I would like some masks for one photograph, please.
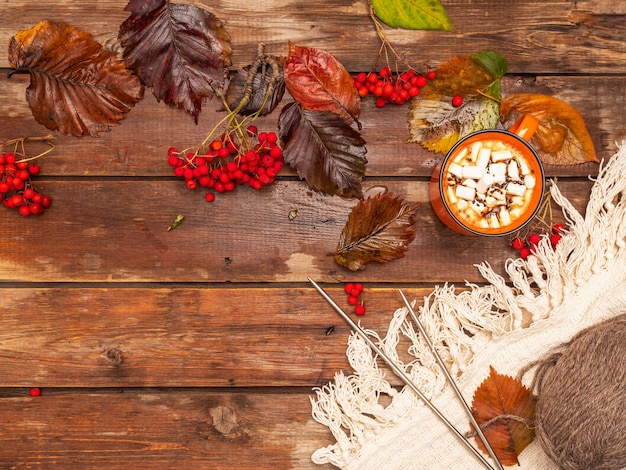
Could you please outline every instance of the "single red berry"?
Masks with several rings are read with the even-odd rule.
[[[176,147],[170,147],[167,152],[168,156],[168,157],[175,156],[177,157],[178,155],[178,151]]]
[[[357,296],[350,295],[347,300],[348,304],[352,306],[357,305],[359,301],[359,300]]]
[[[459,95],[457,95],[453,97],[452,101],[452,105],[455,107],[460,107],[463,103],[463,97]]]
[[[209,192],[207,192],[205,198],[207,202],[213,202],[215,199],[215,195],[213,193]]]
[[[528,238],[529,243],[533,245],[537,245],[539,243],[540,239],[540,235],[537,233],[532,233]]]
[[[277,142],[278,138],[276,133],[274,132],[269,132],[267,135],[267,142],[273,143],[274,144]]]
[[[257,134],[258,132],[258,131],[257,127],[253,125],[249,125],[246,130],[249,136],[253,136]]]
[[[513,248],[517,250],[521,250],[525,245],[525,242],[520,238],[518,237],[514,239],[513,240],[511,244]]]
[[[418,87],[422,88],[423,87],[427,84],[427,82],[426,78],[422,76],[417,76],[416,79],[415,83]]]
[[[39,215],[40,214],[43,212],[43,208],[40,203],[33,203],[29,206],[31,214],[35,215]]]
[[[431,71],[427,72],[427,76],[426,74],[427,79],[432,80],[435,78],[435,73],[434,71]]]
[[[355,282],[354,287],[360,294],[363,291],[363,287],[364,288],[362,283],[356,283]]]
[[[216,151],[220,150],[223,146],[223,144],[221,140],[215,139],[209,144],[209,148],[214,151]]]
[[[553,233],[557,234],[561,234],[565,232],[566,229],[564,224],[560,223],[557,223],[553,225],[552,229]]]
[[[363,304],[359,304],[355,306],[355,313],[360,316],[365,314],[366,310],[365,306]]]
[[[168,164],[173,167],[175,167],[177,166],[180,159],[177,155],[170,155],[168,158]],[[31,173],[32,175],[32,172]]]
[[[385,98],[380,97],[376,99],[375,104],[377,107],[381,108],[385,106],[386,102]]]
[[[391,71],[389,67],[388,66],[384,66],[379,72],[379,76],[385,78],[390,77],[391,75]]]
[[[31,211],[28,205],[22,205],[20,206],[19,206],[18,210],[22,216],[26,217],[30,215],[31,215]]]
[[[523,247],[520,251],[520,257],[524,259],[528,258],[530,256],[531,252],[529,248],[527,247]]]
[[[553,233],[550,237],[550,241],[553,247],[554,247],[558,244],[562,237],[561,236],[559,233]]]
[[[36,387],[29,389],[29,393],[31,397],[37,397],[41,395],[41,389],[37,387]]]
[[[28,169],[28,170],[31,175],[36,175],[40,172],[40,168],[39,165],[35,164],[31,164]]]

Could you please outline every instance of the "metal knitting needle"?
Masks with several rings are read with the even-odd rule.
[[[428,399],[409,378],[369,337],[362,328],[355,323],[332,299],[314,280],[308,277],[309,281],[325,299],[344,319],[351,327],[376,353],[408,387],[410,387],[423,402],[448,428],[473,455],[482,463],[484,467],[490,470],[494,470],[490,464],[454,426]]]
[[[437,361],[438,364],[444,373],[448,382],[454,391],[469,418],[471,423],[479,437],[487,449],[490,456],[497,466],[498,470],[504,470],[502,465],[472,413],[470,408],[464,398],[431,340],[403,292],[399,289],[400,294],[413,320],[418,327],[421,334],[427,343]]]

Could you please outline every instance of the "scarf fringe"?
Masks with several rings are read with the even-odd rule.
[[[465,289],[459,291],[452,285],[437,286],[425,299],[419,314],[424,327],[453,376],[460,378],[477,353],[489,341],[531,326],[549,318],[552,311],[586,285],[590,278],[611,266],[615,269],[617,258],[625,258],[626,234],[626,141],[622,141],[614,157],[601,163],[598,175],[594,182],[585,214],[580,214],[553,183],[550,190],[552,198],[561,208],[570,228],[553,250],[547,235],[542,238],[533,257],[506,260],[507,279],[496,273],[486,261],[475,266],[488,284],[482,286],[466,283]],[[423,404],[407,386],[399,391],[392,387],[377,363],[375,354],[359,336],[353,333],[349,338],[346,354],[353,372],[350,376],[339,371],[328,385],[313,389],[315,396],[310,398],[313,418],[332,432],[336,442],[315,451],[311,458],[314,463],[346,468],[359,454],[363,446],[372,441],[382,429],[395,427]],[[446,379],[438,367],[428,346],[407,318],[408,312],[404,307],[395,311],[385,337],[381,338],[373,331],[367,332],[411,379],[428,399],[441,395],[446,386]],[[397,349],[403,336],[410,344],[407,350],[412,359],[408,362],[401,361]],[[626,269],[626,260],[617,265]]]

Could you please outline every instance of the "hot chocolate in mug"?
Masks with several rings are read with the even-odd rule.
[[[528,224],[540,209],[545,187],[545,178],[541,160],[529,142],[538,125],[537,119],[530,115],[524,115],[508,130],[491,129],[474,132],[460,139],[436,167],[430,180],[430,200],[435,213],[446,226],[455,231],[467,235],[501,236],[513,233]]]

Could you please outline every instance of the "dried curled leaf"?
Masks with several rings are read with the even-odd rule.
[[[554,165],[573,165],[588,162],[599,162],[594,145],[583,118],[578,111],[568,104],[556,98],[541,94],[521,93],[506,96],[502,101],[500,112],[502,122],[512,122],[521,114],[530,114],[538,119],[539,125],[532,139],[539,155],[544,163]]]
[[[420,143],[425,149],[446,154],[459,139],[472,132],[485,129],[491,129],[497,127],[499,116],[500,79],[507,70],[506,60],[497,53],[485,51],[468,57],[455,56],[440,66],[436,72],[436,78],[423,88],[419,99],[411,102],[409,116],[410,142]],[[464,104],[456,109],[451,103],[454,95],[464,96]]]
[[[296,103],[291,102],[283,108],[278,123],[280,139],[283,143],[283,161],[296,170],[301,178],[304,178],[312,189],[330,195],[337,195],[348,198],[355,197],[362,198],[361,181],[364,175],[367,162],[365,143],[359,132],[350,127],[346,122],[335,114],[330,112],[312,111],[305,110]]]
[[[369,262],[375,261],[384,263],[404,256],[410,243],[414,240],[416,232],[414,225],[419,204],[407,204],[400,197],[396,197],[391,193],[385,193],[363,199],[354,207],[342,232],[337,249],[333,254],[336,263],[353,271],[363,270]]]
[[[261,116],[271,113],[277,106],[283,98],[285,90],[283,67],[284,58],[277,57],[261,53],[252,64],[237,72],[229,85],[226,97],[230,109],[237,109],[239,114],[247,116],[255,113]]]
[[[231,55],[230,38],[221,21],[213,14],[201,8],[191,5],[173,4],[165,0],[131,0],[125,9],[132,14],[121,24],[118,36],[122,46],[124,58],[146,86],[150,87],[158,101],[162,100],[169,105],[176,105],[192,115],[196,123],[200,112],[203,100],[214,96],[212,85],[221,89],[226,83],[227,67],[231,65]]]
[[[327,51],[313,48],[300,47],[290,43],[289,55],[284,67],[284,77],[287,88],[295,100],[306,110],[321,111],[329,111],[338,115],[347,122],[350,123],[359,118],[361,101],[351,76],[340,62]]]
[[[386,24],[391,27],[415,30],[438,30],[453,31],[453,26],[442,3],[438,0],[371,0],[371,4],[377,17]]]
[[[143,86],[135,75],[126,70],[125,64],[112,53],[107,51],[87,33],[67,24],[48,21],[41,21],[32,28],[18,32],[9,43],[9,62],[16,72],[28,72],[32,78],[25,95],[35,119],[47,128],[66,134],[78,136],[88,135],[95,136],[118,124],[143,95]]]
[[[528,388],[514,378],[497,373],[494,368],[490,366],[490,375],[478,388],[475,392],[472,404],[472,413],[480,426],[498,458],[503,465],[519,465],[517,458],[522,451],[534,438],[534,430],[531,424],[533,420],[536,400]],[[484,453],[488,454],[483,442],[476,438],[478,445]]]

